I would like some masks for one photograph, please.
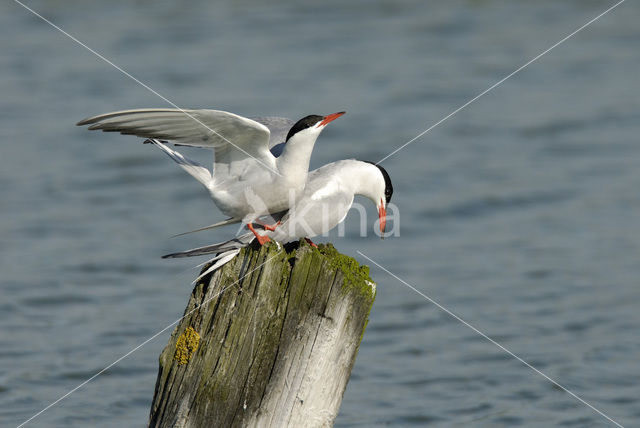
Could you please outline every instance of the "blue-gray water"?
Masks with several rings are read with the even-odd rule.
[[[395,184],[394,201],[401,209],[401,236],[384,240],[359,237],[357,219],[347,221],[348,237],[331,239],[340,250],[357,257],[360,250],[626,427],[640,421],[640,125],[640,6],[630,0],[384,162]],[[131,137],[91,132],[73,125],[88,115],[126,108],[168,106],[162,100],[10,0],[0,4],[0,202],[0,426],[16,426],[181,316],[194,278],[193,261],[161,261],[161,254],[223,239],[232,229],[168,240],[168,236],[222,219],[203,189],[161,153]],[[348,114],[331,124],[317,143],[311,166],[349,157],[377,161],[613,4],[603,1],[310,2],[216,2],[136,1],[85,2],[62,0],[27,2],[31,7],[181,107],[222,109],[250,116],[272,114],[293,117],[347,110]],[[379,292],[336,425],[341,427],[404,426],[607,426],[611,423],[380,269],[371,268]],[[38,427],[145,426],[160,355],[171,328],[31,422]],[[207,151],[189,151],[206,164],[212,157]],[[370,229],[376,212],[370,207]]]

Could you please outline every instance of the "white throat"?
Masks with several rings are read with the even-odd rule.
[[[277,167],[283,176],[297,180],[303,180],[305,183],[309,168],[310,158],[317,138],[322,131],[323,127],[316,128],[314,125],[301,131],[290,137],[286,144],[282,153],[277,160]]]

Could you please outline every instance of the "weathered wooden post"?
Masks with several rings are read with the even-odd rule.
[[[324,427],[332,425],[339,408],[375,296],[375,284],[370,280],[367,267],[337,252],[330,244],[316,249],[303,241],[289,252],[273,243],[260,247],[247,247],[234,259],[194,288],[182,320],[177,326],[160,357],[160,366],[149,421],[150,427]]]

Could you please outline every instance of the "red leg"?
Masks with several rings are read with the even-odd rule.
[[[263,236],[258,234],[255,230],[252,224],[253,223],[248,223],[247,226],[250,230],[253,233],[260,244],[261,245],[263,245],[271,240],[270,239],[268,236]]]
[[[266,230],[273,231],[282,223],[279,221],[272,225],[268,225],[258,221],[255,222],[259,224]]]
[[[312,246],[316,248],[317,248],[319,247],[308,238],[304,238],[308,244],[309,243]]]

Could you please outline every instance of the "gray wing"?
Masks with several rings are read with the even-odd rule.
[[[285,242],[303,237],[311,237],[321,235],[328,232],[340,223],[346,216],[353,202],[353,193],[344,187],[336,175],[331,173],[332,169],[340,167],[338,162],[326,166],[310,173],[302,196],[281,220],[281,225],[268,236],[278,241]]]
[[[89,125],[90,130],[100,129],[106,132],[115,132],[147,138],[167,140],[174,144],[215,149],[217,162],[225,162],[250,157],[263,161],[274,159],[269,150],[269,142],[270,132],[268,127],[255,121],[232,113],[215,110],[148,109],[138,109],[113,112],[81,120],[77,125]]]
[[[290,129],[296,123],[292,120],[284,117],[269,116],[267,117],[253,117],[251,119],[267,127],[270,132],[269,147],[272,154],[277,157],[281,154],[284,148],[286,137]]]

